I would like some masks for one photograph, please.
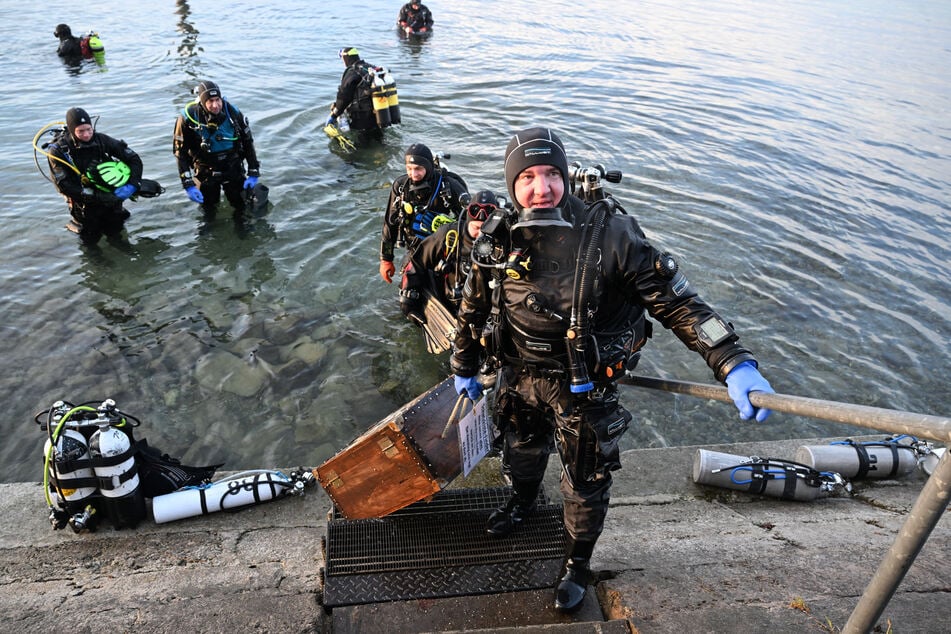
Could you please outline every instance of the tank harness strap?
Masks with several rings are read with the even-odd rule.
[[[751,470],[748,492],[756,494],[760,494],[764,492],[768,483],[770,477],[766,472],[766,464],[759,462],[749,466],[750,472]]]
[[[72,472],[84,468],[107,467],[115,466],[124,462],[136,454],[136,446],[132,446],[124,452],[113,456],[65,460],[56,462],[57,469],[60,469],[65,472]]]
[[[897,443],[887,443],[890,445],[890,449],[892,457],[892,468],[889,474],[888,478],[893,478],[897,474],[899,467],[899,455]]]
[[[51,474],[49,478],[51,483],[55,485],[59,488],[79,489],[84,488],[95,488],[99,487],[100,481],[98,477],[94,476],[90,476],[78,478],[70,478],[68,479],[58,478]]]
[[[209,513],[206,496],[208,488],[199,488],[199,497],[202,514],[205,515]]]
[[[750,479],[748,489],[749,493],[760,494],[764,493],[770,480],[783,478],[783,492],[779,497],[783,499],[791,500],[795,498],[795,491],[799,481],[803,481],[808,486],[814,488],[821,486],[822,480],[822,474],[810,466],[791,461],[771,458],[756,458],[751,462],[745,463],[727,468],[734,470],[741,469],[750,471]]]
[[[119,488],[125,483],[138,475],[138,465],[136,462],[130,469],[117,476],[108,476],[98,477],[98,488],[102,490],[111,490]]]
[[[858,471],[854,477],[859,478],[864,478],[868,473],[870,469],[870,464],[869,455],[867,449],[862,445],[851,440],[850,443],[852,445],[856,452],[859,463]]]
[[[873,446],[886,448],[890,451],[892,460],[891,470],[886,477],[891,478],[895,477],[898,472],[900,464],[899,447],[897,443],[893,442],[887,442],[859,443],[851,439],[849,439],[843,442],[852,446],[856,451],[859,462],[859,467],[858,471],[854,477],[859,479],[865,477],[871,469],[871,460],[867,448],[869,446]]]

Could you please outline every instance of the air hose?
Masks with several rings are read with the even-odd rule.
[[[585,223],[579,248],[584,250],[576,264],[574,291],[569,327],[565,337],[569,357],[570,391],[577,394],[591,391],[594,386],[588,375],[587,362],[587,347],[591,339],[589,302],[597,275],[601,237],[608,214],[615,206],[612,198],[604,198],[593,203],[588,209],[589,221]]]

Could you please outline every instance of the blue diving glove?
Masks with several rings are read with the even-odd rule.
[[[203,203],[203,196],[200,190],[195,186],[193,185],[185,189],[189,198],[194,202],[199,203]]]
[[[137,189],[134,185],[130,184],[125,184],[115,189],[113,193],[115,196],[121,200],[126,200],[135,193]]]
[[[456,375],[454,377],[454,386],[457,393],[461,394],[466,393],[472,401],[477,401],[481,395],[482,391],[482,387],[476,377],[463,377]]]
[[[748,420],[755,415],[756,422],[763,422],[770,415],[771,410],[753,407],[749,399],[749,392],[758,391],[766,393],[775,393],[766,379],[760,374],[755,364],[749,361],[745,361],[732,369],[725,378],[728,388],[728,393],[738,410],[742,420]]]
[[[259,176],[247,176],[244,182],[243,187],[245,189],[253,189],[259,180]]]
[[[336,125],[337,121],[337,117],[333,115],[330,115],[327,120],[325,125]]]

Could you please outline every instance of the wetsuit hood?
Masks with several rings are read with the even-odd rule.
[[[563,144],[559,137],[549,128],[535,127],[517,132],[510,141],[505,152],[504,172],[508,193],[517,210],[523,209],[515,195],[514,184],[521,172],[530,167],[538,165],[550,165],[559,169],[565,186],[562,200],[557,203],[556,207],[562,207],[569,192],[568,163]]]
[[[69,136],[73,143],[78,147],[83,144],[75,135],[75,129],[81,125],[92,124],[91,118],[85,110],[81,108],[75,107],[69,109],[66,114],[66,125]]]
[[[434,158],[432,152],[426,145],[420,143],[416,143],[409,146],[404,155],[405,161],[407,163],[424,167],[426,171],[426,176],[423,182],[431,181],[434,173]]]

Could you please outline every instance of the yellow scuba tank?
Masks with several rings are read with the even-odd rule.
[[[401,123],[401,118],[396,83],[388,69],[383,68],[383,79],[384,91],[387,97],[388,108],[391,124],[395,125]]]
[[[90,32],[88,36],[88,48],[92,54],[99,53],[104,53],[104,46],[98,34],[94,32]]]
[[[103,65],[105,61],[104,45],[98,34],[99,33],[91,32],[88,36],[88,49],[92,57],[99,66]]]
[[[371,95],[374,113],[377,124],[380,128],[388,127],[392,123],[389,110],[389,100],[386,92],[385,79],[385,69],[381,67],[371,69],[372,80],[371,87]]]

